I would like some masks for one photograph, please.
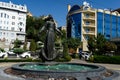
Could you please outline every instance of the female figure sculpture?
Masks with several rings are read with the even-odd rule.
[[[56,56],[55,43],[54,45],[55,39],[55,32],[56,30],[59,34],[60,32],[56,27],[55,23],[52,16],[50,15],[49,15],[46,22],[45,26],[43,26],[43,27],[40,31],[41,33],[44,29],[46,32],[46,36],[44,44],[44,48],[42,48],[41,52],[42,56],[46,59],[44,60],[48,60],[49,61],[54,59],[57,55]]]

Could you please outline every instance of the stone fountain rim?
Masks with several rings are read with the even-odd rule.
[[[38,63],[34,62],[36,63],[32,62],[33,63],[29,62],[31,63],[22,63],[13,65],[11,68],[15,70],[26,71],[30,72],[28,71],[33,72],[41,72],[54,73],[54,72],[57,73],[83,73],[96,72],[104,71],[106,68],[102,66],[98,65],[87,64],[79,63],[70,63],[66,62],[62,63],[59,62],[55,63],[57,62],[53,63],[55,62],[50,63],[52,62],[47,63],[49,62],[45,63]],[[25,69],[24,69],[19,66],[23,65],[27,65],[25,64],[32,64],[45,65],[49,65],[62,64],[70,64],[81,65],[86,66],[95,67],[96,69],[87,70],[77,71],[53,71],[41,70],[43,71],[39,70]]]

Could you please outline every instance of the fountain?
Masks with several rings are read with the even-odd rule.
[[[54,80],[91,80],[91,78],[99,78],[99,80],[103,80],[101,79],[106,78],[103,74],[107,73],[107,71],[105,67],[93,65],[88,64],[72,63],[67,62],[69,63],[63,62],[64,63],[56,62],[49,62],[55,59],[58,53],[54,46],[54,33],[56,30],[59,34],[60,33],[56,28],[53,18],[50,16],[46,19],[48,20],[44,27],[42,28],[40,32],[44,30],[48,30],[46,31],[47,33],[46,38],[44,44],[44,48],[41,49],[40,56],[44,61],[48,61],[47,62],[41,63],[28,63],[16,64],[11,67],[12,71],[12,72],[22,74],[20,75],[25,75],[30,77],[34,76],[34,78],[39,78],[37,77],[41,78],[41,77],[45,79],[46,80],[50,79],[51,77]]]

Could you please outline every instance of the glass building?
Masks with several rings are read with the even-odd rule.
[[[84,51],[88,51],[87,45],[88,47],[87,41],[89,37],[96,37],[98,33],[103,34],[106,39],[110,40],[115,38],[119,38],[120,36],[120,14],[116,11],[107,10],[99,9],[95,9],[91,7],[90,7],[89,3],[85,2],[84,2],[82,6],[76,5],[72,6],[72,8],[69,4],[68,7],[68,12],[66,20],[67,18],[67,37],[70,38],[68,37],[78,38],[83,42],[82,49]]]

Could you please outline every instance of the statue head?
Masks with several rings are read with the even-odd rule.
[[[52,15],[49,14],[47,18],[46,17],[45,21],[54,21],[54,20],[52,16]]]

